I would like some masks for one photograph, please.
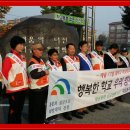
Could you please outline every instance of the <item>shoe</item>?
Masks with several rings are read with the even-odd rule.
[[[86,110],[83,111],[84,114],[88,114],[88,111]]]
[[[53,118],[53,119],[57,119],[58,117],[58,115],[54,115]]]
[[[88,110],[92,112],[95,112],[95,109],[91,107],[88,107]]]
[[[72,116],[77,117],[75,118],[83,119],[83,117],[79,114],[77,113],[79,112],[72,112]]]
[[[100,105],[101,107],[109,109],[109,106],[106,105],[102,103]]]
[[[110,102],[108,102],[107,100],[106,105],[113,106],[114,106],[114,104]]]
[[[46,121],[42,124],[55,124],[55,119],[51,119],[53,120],[44,120]]]
[[[123,102],[124,102],[121,98],[119,101],[119,99],[116,101]]]
[[[50,117],[46,120],[51,121],[57,120],[55,119],[59,116],[55,115],[51,117]]]
[[[95,108],[99,110],[105,110],[103,108],[98,105],[96,105]]]
[[[50,123],[49,120],[46,119],[43,124],[49,124]]]
[[[59,116],[54,120],[57,121],[63,121],[63,118]]]
[[[69,115],[65,115],[67,116],[63,115],[64,118],[68,120],[72,120],[72,117]]]
[[[116,100],[120,102],[124,102],[123,101],[121,97],[117,97]]]
[[[85,113],[83,112],[76,112],[80,115],[85,115]]]
[[[49,121],[48,125],[49,124],[55,124],[55,122],[56,121],[53,120]]]

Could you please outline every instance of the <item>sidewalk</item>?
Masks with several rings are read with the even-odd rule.
[[[94,112],[89,112],[89,114],[86,114],[83,119],[78,119],[74,117],[72,118],[74,119],[70,121],[66,120],[63,119],[63,121],[57,122],[55,123],[58,124],[129,124],[130,122],[130,104],[126,103],[123,102],[123,103],[116,101],[115,104],[115,106],[112,106],[108,109],[101,110],[97,110]]]

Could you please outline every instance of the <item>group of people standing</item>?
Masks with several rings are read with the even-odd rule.
[[[127,57],[128,53],[127,48],[123,48],[117,58],[117,54],[119,51],[118,44],[112,44],[109,48],[107,52],[103,53],[103,44],[100,40],[95,43],[95,49],[91,52],[89,51],[88,42],[84,41],[79,42],[79,52],[76,56],[76,48],[74,43],[68,43],[66,46],[66,54],[59,61],[59,54],[57,50],[53,48],[48,51],[48,58],[47,62],[43,61],[42,56],[44,51],[44,47],[40,43],[36,43],[32,44],[32,57],[26,66],[26,58],[22,52],[24,49],[25,40],[19,36],[15,36],[11,38],[10,43],[11,51],[8,53],[3,61],[2,70],[2,80],[6,87],[6,91],[9,102],[8,123],[21,123],[21,116],[24,104],[26,94],[28,91],[29,107],[29,123],[38,124],[47,123],[49,122],[45,119],[46,113],[46,104],[48,92],[48,76],[50,71],[86,71],[99,70],[117,68],[125,68],[129,67],[129,62]],[[72,120],[72,116],[77,118],[82,119],[84,114],[86,114],[89,112],[86,110],[95,111],[96,108],[102,110],[107,107],[115,105],[110,101],[106,101],[106,102],[85,108],[80,109],[69,112],[63,113],[63,117],[68,120]],[[50,120],[57,117],[55,116],[49,118]],[[117,99],[122,101],[121,97]]]

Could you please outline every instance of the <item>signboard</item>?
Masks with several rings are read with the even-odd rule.
[[[114,99],[114,98],[127,93],[130,92],[130,69],[109,69],[111,70],[87,71],[63,72],[51,72],[49,78],[49,88],[48,95],[47,108],[46,115],[47,119],[49,117],[57,114],[82,108],[103,102],[109,100]]]
[[[55,13],[54,14],[54,19],[57,20],[61,20],[65,23],[71,24],[80,25],[84,26],[85,24],[85,19],[83,18],[72,16],[63,14]]]

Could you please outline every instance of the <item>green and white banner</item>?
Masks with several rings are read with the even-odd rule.
[[[49,78],[49,83],[48,98],[47,103],[46,118],[61,113],[78,109],[96,104],[102,102],[106,101],[127,93],[130,92],[130,69],[110,69],[108,70],[92,71],[62,72],[51,72]]]
[[[58,13],[54,13],[55,15],[54,14],[54,19],[58,20],[62,20],[64,22],[69,24],[82,25],[82,26],[85,25],[85,19],[80,17],[72,16]]]

